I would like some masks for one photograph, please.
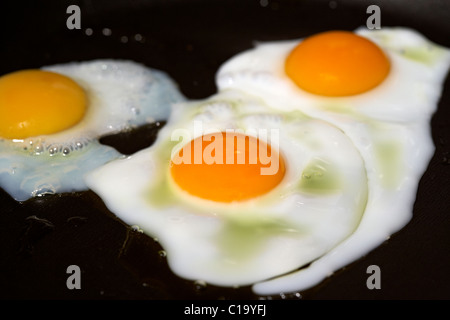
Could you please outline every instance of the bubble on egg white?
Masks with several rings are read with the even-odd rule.
[[[36,153],[36,148],[28,152],[21,149],[12,148],[10,141],[0,141],[0,186],[17,201],[24,201],[33,197],[59,193],[87,190],[86,186],[83,179],[84,174],[98,167],[111,160],[122,157],[121,153],[110,147],[102,145],[96,141],[93,141],[83,146],[82,151],[76,150],[72,151],[68,148],[49,147],[46,152],[40,151]]]
[[[170,114],[172,103],[186,100],[179,91],[176,83],[165,73],[132,61],[118,60],[95,60],[84,62],[77,62],[43,67],[42,69],[59,73],[67,76],[75,81],[85,90],[88,101],[87,111],[83,119],[72,127],[60,132],[47,135],[14,140],[0,139],[0,186],[16,200],[23,201],[33,197],[57,193],[88,190],[82,177],[88,172],[114,159],[122,157],[114,148],[100,144],[98,140],[103,136],[133,129],[145,124],[157,121],[165,121]]]

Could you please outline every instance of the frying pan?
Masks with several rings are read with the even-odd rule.
[[[254,42],[293,39],[332,29],[352,30],[367,23],[366,8],[373,3],[381,8],[381,26],[404,26],[414,28],[436,43],[450,47],[450,7],[447,1],[357,1],[347,0],[325,1],[237,1],[233,0],[147,1],[72,0],[68,1],[2,2],[0,10],[0,74],[27,68],[35,68],[45,65],[102,58],[130,59],[167,72],[178,84],[183,94],[192,99],[206,98],[216,92],[214,76],[220,65],[230,57],[253,46]],[[19,203],[0,190],[0,299],[261,299],[248,288],[219,288],[178,278],[169,269],[158,243],[151,238],[134,231],[114,216],[92,191],[47,196]],[[273,299],[450,299],[450,254],[450,226],[448,197],[450,190],[450,82],[447,78],[438,109],[430,123],[436,151],[420,183],[411,222],[376,249],[339,271],[319,285],[294,295],[269,297]],[[102,138],[102,142],[129,154],[151,145],[160,127],[151,125],[134,132]],[[81,8],[81,29],[70,30],[66,27],[67,7],[74,4]],[[366,285],[369,265],[379,265],[381,272],[381,290],[369,290]],[[69,265],[78,265],[81,270],[81,290],[69,290],[66,285]]]

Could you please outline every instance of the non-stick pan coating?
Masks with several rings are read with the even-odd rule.
[[[293,39],[330,29],[352,30],[366,23],[368,5],[375,4],[381,8],[381,26],[410,26],[439,44],[450,47],[450,7],[447,1],[261,1],[200,1],[87,1],[46,1],[1,3],[0,12],[0,74],[22,69],[67,62],[101,58],[130,59],[167,72],[175,79],[186,96],[193,99],[205,98],[215,93],[214,75],[221,63],[239,52],[252,47],[255,41],[265,41]],[[249,288],[229,289],[206,286],[176,277],[170,271],[157,243],[149,237],[133,231],[110,213],[99,198],[92,192],[48,196],[19,203],[0,190],[0,299],[258,299]],[[450,299],[450,254],[450,226],[448,197],[450,190],[450,80],[447,79],[439,107],[431,123],[436,152],[420,183],[412,221],[377,249],[338,272],[319,286],[286,298],[322,299]],[[113,145],[125,153],[132,153],[151,144],[159,127],[149,126],[137,132],[104,138],[102,142]],[[71,3],[81,7],[81,30],[70,30],[66,28],[67,8]],[[366,285],[368,265],[377,264],[381,270],[381,290],[369,290]],[[66,285],[68,265],[77,265],[82,269],[80,290],[69,290]]]

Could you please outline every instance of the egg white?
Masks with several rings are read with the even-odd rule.
[[[109,209],[127,224],[137,226],[149,235],[157,238],[166,252],[170,268],[178,275],[185,278],[223,286],[236,286],[247,285],[292,271],[320,257],[346,239],[357,227],[363,214],[367,199],[367,180],[363,160],[349,139],[337,128],[323,121],[310,118],[299,112],[281,114],[267,106],[258,99],[237,91],[225,91],[204,100],[175,105],[169,121],[161,130],[155,143],[150,147],[124,159],[115,160],[86,175],[86,184],[99,195]],[[278,148],[286,162],[286,175],[277,187],[265,195],[246,201],[230,203],[219,203],[194,197],[179,189],[171,179],[169,171],[171,154],[180,145],[191,141],[174,139],[173,133],[181,129],[186,130],[191,140],[205,133],[218,132],[233,129],[246,133],[269,129],[279,131],[279,139],[275,140],[271,134],[265,141]],[[327,182],[320,188],[311,188],[309,182],[316,179]],[[203,125],[202,130],[198,130],[199,123]]]
[[[177,86],[167,74],[132,61],[112,60],[95,60],[83,62],[77,62],[43,67],[42,69],[65,75],[78,83],[86,92],[88,100],[87,112],[82,120],[72,127],[58,133],[21,139],[0,139],[0,186],[17,201],[24,201],[32,197],[48,194],[87,190],[82,177],[85,173],[111,160],[122,156],[119,152],[109,146],[101,145],[98,140],[102,136],[119,132],[157,121],[166,120],[170,112],[172,103],[185,100],[183,96],[178,90]]]

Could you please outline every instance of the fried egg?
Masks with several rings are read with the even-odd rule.
[[[35,196],[56,193],[87,190],[82,177],[87,172],[111,160],[122,156],[119,152],[109,146],[101,145],[98,140],[102,136],[130,129],[144,124],[167,119],[172,103],[184,100],[176,85],[168,75],[161,71],[148,68],[143,65],[131,61],[111,60],[95,60],[84,62],[63,64],[44,67],[39,69],[17,71],[0,77],[0,186],[18,201],[23,201]]]
[[[149,235],[156,238],[166,252],[170,268],[181,277],[222,286],[238,286],[247,285],[289,272],[325,254],[355,231],[363,214],[367,199],[367,179],[363,160],[351,141],[337,128],[323,121],[311,118],[298,111],[280,113],[266,105],[259,99],[237,91],[224,91],[205,100],[176,104],[169,121],[161,130],[156,141],[152,146],[126,158],[115,160],[93,171],[86,176],[86,182],[90,189],[99,195],[109,209],[127,224],[137,226]]]
[[[332,31],[298,40],[261,44],[230,59],[219,70],[216,77],[218,93],[207,99],[176,104],[167,123],[152,146],[124,159],[115,160],[85,175],[86,185],[99,195],[109,209],[127,224],[137,226],[158,240],[166,252],[170,268],[181,277],[222,286],[252,285],[256,294],[267,295],[300,291],[316,285],[340,268],[362,257],[403,227],[410,220],[418,183],[434,150],[429,123],[442,91],[442,84],[450,63],[450,51],[429,41],[413,30],[402,28],[387,28],[371,31],[360,28],[354,32]],[[267,150],[261,154],[254,150]]]
[[[434,151],[430,130],[430,119],[436,109],[450,64],[450,50],[433,43],[417,32],[406,28],[384,28],[380,30],[369,30],[360,27],[355,32],[331,31],[298,40],[258,44],[255,48],[231,58],[220,68],[216,78],[219,90],[241,90],[261,98],[264,102],[280,111],[300,110],[311,117],[325,121],[341,129],[359,151],[364,161],[368,180],[368,202],[360,225],[352,235],[331,251],[299,271],[283,277],[256,284],[253,288],[255,292],[262,295],[303,290],[318,284],[332,273],[369,252],[407,224],[411,220],[418,184]]]
[[[418,120],[433,113],[435,109],[442,90],[442,83],[448,71],[449,58],[448,49],[433,43],[414,30],[403,28],[384,28],[380,30],[368,30],[363,27],[353,31],[325,32],[325,40],[321,34],[311,36],[307,41],[297,40],[263,43],[258,43],[256,47],[232,57],[221,66],[216,75],[216,83],[219,91],[227,89],[238,89],[262,98],[280,111],[301,109],[314,116],[323,118],[324,114],[351,115],[390,122],[406,122]],[[298,84],[288,75],[303,67],[292,62],[298,59],[307,59],[308,73],[298,73],[307,79]],[[303,43],[314,43],[306,48],[307,53],[301,54]],[[360,79],[375,78],[366,84]],[[374,74],[375,70],[384,70],[381,75]],[[331,87],[338,88],[328,92],[323,90]],[[352,51],[353,54],[338,54],[344,52]],[[352,78],[347,73],[360,75]],[[317,55],[310,53],[312,46]],[[355,87],[347,90],[347,86]],[[322,70],[327,67],[332,70]],[[315,85],[318,89],[312,90]]]

